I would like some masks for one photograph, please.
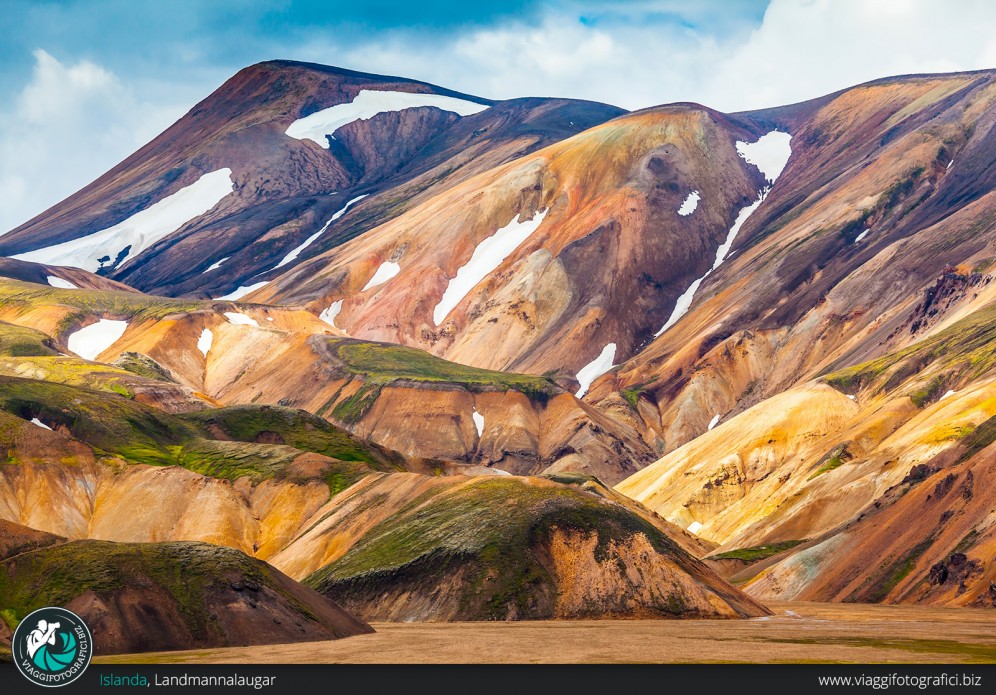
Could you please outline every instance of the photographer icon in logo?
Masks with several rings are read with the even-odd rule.
[[[68,684],[82,675],[90,662],[93,648],[91,633],[81,618],[68,610],[56,606],[36,610],[23,619],[16,628],[12,642],[12,650],[15,664],[20,672],[36,684],[47,687],[55,687]]]

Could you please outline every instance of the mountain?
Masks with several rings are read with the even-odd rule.
[[[463,620],[762,616],[765,602],[785,599],[991,607],[993,603],[993,418],[996,414],[996,130],[996,71],[889,77],[798,104],[727,115],[698,104],[669,104],[631,113],[589,102],[535,98],[496,102],[408,80],[279,61],[247,67],[157,139],[82,191],[1,239],[0,307],[0,448],[15,465],[0,467],[0,518],[60,537],[124,543],[212,543],[264,561],[366,620]]]
[[[918,76],[877,81],[793,109],[790,121],[779,109],[751,114],[754,119],[774,119],[792,128],[792,157],[765,201],[745,222],[728,262],[707,277],[697,291],[691,312],[592,393],[606,407],[623,406],[617,394],[632,392],[646,418],[647,435],[662,452],[672,450],[704,432],[716,414],[723,420],[762,400],[829,371],[901,349],[942,326],[945,318],[983,307],[993,296],[987,292],[993,231],[992,88],[995,77],[992,71],[940,76]]]
[[[289,271],[249,297],[257,302],[303,304],[316,312],[335,306],[335,325],[354,337],[416,346],[451,360],[484,368],[558,374],[577,390],[576,374],[608,347],[612,364],[633,355],[666,320],[665,311],[726,239],[737,209],[757,198],[765,177],[738,153],[736,142],[756,141],[763,131],[752,124],[695,106],[672,106],[622,116],[537,152],[471,178],[387,223]],[[395,275],[378,275],[389,266]]]
[[[418,199],[480,171],[618,115],[622,110],[606,105],[568,100],[532,99],[494,102],[406,79],[377,76],[311,64],[272,60],[242,70],[158,137],[83,190],[0,238],[0,254],[29,260],[79,266],[141,289],[169,295],[218,296],[257,282],[281,264],[289,265],[386,221]]]
[[[208,406],[268,403],[307,410],[404,455],[407,469],[482,466],[523,474],[575,469],[615,482],[653,460],[653,453],[636,432],[580,402],[549,378],[468,368],[411,348],[349,339],[308,311],[292,308],[155,297],[131,292],[65,290],[25,283],[0,281],[0,323],[0,336],[20,334],[13,324],[37,331],[10,365],[10,375],[66,381],[72,371],[75,385],[93,385],[94,373],[108,369],[58,356],[59,351],[117,366],[116,389],[141,400],[148,391],[158,395],[152,406],[163,408],[168,396],[174,410],[190,410]],[[418,438],[409,436],[414,426],[424,433]],[[129,369],[152,379],[136,380]]]
[[[62,539],[40,548],[25,550],[0,558],[0,593],[5,619],[16,621],[39,607],[61,605],[83,617],[94,636],[94,654],[124,653],[185,648],[247,645],[336,639],[373,632],[370,627],[326,599],[260,561],[248,557],[236,550],[199,543],[163,543],[123,544],[89,540],[69,542]],[[31,530],[4,525],[2,533],[24,538]],[[72,566],[73,573],[59,571]]]

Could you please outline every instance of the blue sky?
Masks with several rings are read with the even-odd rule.
[[[485,97],[562,96],[593,99],[633,108],[675,101],[695,101],[728,111],[799,101],[884,75],[996,67],[996,3],[986,0],[507,0],[487,3],[473,0],[372,1],[174,0],[78,0],[50,1],[0,0],[6,30],[0,40],[0,211],[0,233],[24,221],[84,185],[158,133],[242,66],[274,58],[288,58],[416,78]]]

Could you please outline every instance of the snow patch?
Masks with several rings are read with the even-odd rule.
[[[237,325],[247,325],[259,328],[259,324],[253,319],[247,315],[235,312],[224,312],[224,315],[230,323]]]
[[[864,230],[855,238],[854,242],[855,244],[859,243],[862,239],[866,237],[869,232],[871,231],[870,228]]]
[[[478,244],[468,262],[457,270],[456,276],[449,281],[440,301],[436,306],[433,313],[434,322],[438,326],[469,292],[475,286],[497,267],[540,226],[548,210],[536,212],[531,220],[520,221],[521,214],[517,214],[506,226],[499,229],[491,236],[485,239]]]
[[[791,135],[787,133],[778,131],[771,131],[752,144],[742,141],[736,141],[736,148],[738,153],[744,160],[758,168],[769,182],[774,183],[783,170],[791,154]]]
[[[337,105],[316,112],[295,121],[286,129],[286,135],[300,140],[309,139],[327,150],[329,146],[326,136],[333,135],[340,127],[357,120],[367,120],[380,113],[399,111],[411,108],[432,107],[466,116],[485,110],[488,106],[453,97],[431,94],[420,94],[383,90],[361,90],[351,102]]]
[[[346,203],[344,207],[335,213],[323,226],[319,231],[309,237],[300,245],[287,254],[273,269],[279,268],[289,263],[294,260],[308,247],[313,243],[326,231],[329,226],[343,215],[348,210],[350,206],[369,195],[365,194],[352,199]]]
[[[221,301],[236,301],[247,295],[268,284],[269,284],[269,281],[265,281],[246,286],[241,286],[233,292],[214,299]]]
[[[341,311],[344,300],[339,300],[334,302],[326,309],[320,313],[319,318],[326,323],[338,329],[335,323],[335,319]]]
[[[940,397],[939,401],[949,397],[956,394],[956,391],[952,390],[948,390],[945,394]]]
[[[474,422],[477,432],[479,438],[482,436],[484,428],[484,417],[479,413],[475,407],[472,414],[472,418]]]
[[[685,216],[689,215],[696,210],[700,197],[699,191],[695,190],[687,196],[677,211],[680,216]]]
[[[693,534],[697,534],[703,526],[700,522],[694,521],[687,527],[687,531]]]
[[[95,360],[97,356],[106,350],[121,338],[128,326],[127,321],[100,319],[98,322],[77,330],[68,337],[67,344],[68,349],[86,360]]]
[[[946,171],[948,169],[950,169],[954,162],[954,159],[952,159],[948,164],[946,167]]]
[[[847,396],[850,400],[855,401],[856,401],[856,396],[851,394],[848,394]]]
[[[103,268],[121,267],[129,258],[136,257],[156,243],[210,210],[235,189],[231,179],[232,169],[225,168],[202,175],[195,183],[183,188],[113,226],[77,239],[13,256],[17,259],[54,265],[72,266],[95,272]]]
[[[35,425],[44,429],[51,431],[53,429],[48,426],[41,421],[37,418],[32,418],[30,422]]]
[[[205,270],[201,273],[203,274],[219,268],[224,262],[230,259],[230,257],[225,257],[212,264]]]
[[[77,286],[70,282],[59,277],[48,275],[46,278],[49,285],[61,289],[79,289]]]
[[[202,353],[206,357],[213,343],[213,334],[210,329],[204,328],[197,342],[197,347]]]
[[[381,264],[375,273],[361,291],[365,291],[371,288],[384,283],[396,276],[400,271],[400,265],[396,263],[388,261]]]
[[[783,169],[791,154],[790,140],[791,136],[787,133],[773,131],[751,144],[739,140],[736,144],[738,152],[745,161],[755,165],[766,177],[773,184]],[[770,190],[770,186],[766,186],[759,193],[758,199],[753,203],[741,209],[728,234],[725,242],[718,247],[713,266],[701,277],[694,281],[678,299],[670,317],[663,327],[655,334],[655,338],[661,335],[678,321],[690,308],[697,290],[703,281],[724,262],[741,228],[748,218],[761,204]]]
[[[584,367],[577,373],[576,378],[581,386],[575,396],[582,399],[595,379],[609,371],[613,366],[613,362],[616,352],[616,343],[609,343],[603,349],[598,357]]]
[[[724,262],[737,235],[746,220],[758,207],[764,199],[770,189],[766,187],[761,191],[757,200],[753,203],[741,209],[733,225],[729,231],[725,242],[718,247],[713,266],[701,277],[695,280],[678,299],[670,317],[663,327],[654,336],[659,337],[679,320],[690,308],[698,288],[705,279]]]
[[[721,418],[720,414],[716,414],[711,420],[708,425],[707,431],[711,431],[719,423]]]

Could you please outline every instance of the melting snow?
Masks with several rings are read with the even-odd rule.
[[[772,131],[753,144],[737,141],[737,150],[742,158],[758,167],[772,185],[783,169],[791,153],[790,134]],[[725,242],[718,247],[713,266],[701,277],[694,281],[677,300],[671,316],[661,329],[654,336],[658,337],[676,323],[690,308],[696,292],[703,281],[724,262],[741,228],[748,218],[761,204],[770,190],[770,185],[761,190],[756,201],[740,210],[737,217],[729,231]]]
[[[609,371],[613,366],[613,361],[615,357],[616,347],[616,343],[610,343],[605,346],[600,354],[591,362],[584,367],[577,373],[576,377],[580,384],[580,388],[576,394],[576,398],[582,398],[586,393],[595,379]]]
[[[49,285],[57,288],[66,289],[78,289],[78,287],[72,283],[59,277],[48,275],[46,278]]]
[[[397,91],[361,90],[351,102],[332,106],[295,121],[285,131],[288,136],[301,140],[310,139],[322,147],[328,149],[329,145],[325,135],[333,135],[339,128],[353,121],[369,119],[380,113],[405,110],[409,108],[434,107],[466,116],[485,110],[488,106],[457,98],[432,94],[417,94]]]
[[[203,274],[219,268],[225,261],[229,260],[230,257],[225,257],[212,264],[205,270],[201,273]]]
[[[699,191],[695,190],[688,195],[677,211],[680,216],[685,216],[689,215],[696,210],[700,197]]]
[[[13,256],[17,259],[49,264],[79,267],[91,271],[123,265],[128,258],[136,257],[156,243],[213,208],[234,189],[230,168],[224,168],[201,176],[197,182],[183,188],[113,226],[77,239]]]
[[[771,131],[752,144],[737,140],[736,145],[737,152],[744,160],[758,168],[768,181],[773,183],[783,170],[791,154],[791,135],[785,132]]]
[[[233,292],[223,296],[215,298],[216,300],[235,301],[268,284],[270,281],[264,281],[247,286],[241,286]]]
[[[707,431],[711,431],[719,422],[721,418],[720,414],[716,414],[708,424]]]
[[[319,231],[309,237],[300,245],[287,254],[274,268],[275,269],[283,266],[297,258],[301,252],[302,252],[322,235],[331,224],[342,216],[348,210],[350,206],[369,195],[365,194],[352,199],[346,203],[344,207],[335,213],[325,224]]]
[[[42,422],[37,418],[32,418],[30,422],[44,429],[52,431],[50,430],[53,429]]]
[[[482,436],[484,428],[484,417],[475,408],[472,413],[472,417],[477,431],[478,437]]]
[[[478,244],[468,262],[457,270],[456,276],[450,280],[442,296],[433,313],[434,322],[438,326],[466,295],[475,286],[497,267],[539,227],[546,215],[547,210],[536,212],[531,220],[520,221],[521,214],[517,214],[506,226],[499,229],[491,236],[485,239]]]
[[[211,348],[213,341],[213,334],[211,330],[204,328],[197,342],[197,346],[204,356],[206,357]]]
[[[98,322],[77,330],[68,337],[67,344],[68,349],[86,360],[93,360],[120,339],[129,324],[125,321],[101,319]]]
[[[243,314],[235,312],[224,312],[225,317],[233,324],[238,325],[248,325],[256,327],[260,325],[252,318]]]
[[[373,287],[384,283],[396,276],[400,271],[400,267],[397,263],[391,262],[384,262],[379,267],[375,273],[361,291],[365,291]]]
[[[707,277],[723,263],[740,229],[749,216],[754,212],[763,200],[769,189],[765,188],[761,192],[758,199],[753,203],[743,208],[728,233],[726,241],[718,247],[713,266],[701,277],[695,280],[677,300],[671,316],[665,324],[654,336],[658,337],[676,323],[690,308],[698,288]]]
[[[871,231],[870,228],[864,230],[855,238],[854,243],[858,243]]]
[[[326,323],[338,329],[335,323],[335,319],[341,311],[343,303],[343,300],[339,300],[334,302],[326,309],[320,313],[319,318]]]
[[[687,527],[687,531],[693,534],[697,534],[701,529],[703,525],[699,521],[694,521]]]

